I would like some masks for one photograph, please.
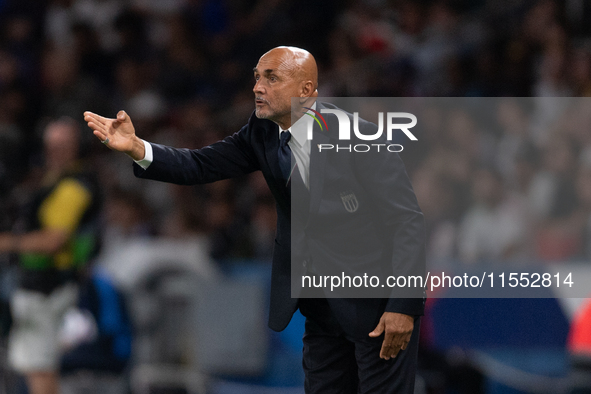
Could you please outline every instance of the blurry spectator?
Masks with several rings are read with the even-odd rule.
[[[345,30],[353,41],[353,51],[364,54],[379,54],[386,56],[394,52],[394,36],[393,25],[387,20],[388,14],[383,12],[383,5],[360,2],[351,2],[352,7],[343,14],[340,23],[341,27]]]
[[[420,40],[414,51],[413,58],[418,78],[415,84],[415,94],[421,96],[437,96],[444,95],[451,90],[445,69],[458,49],[457,45],[461,43],[458,35],[459,17],[447,2],[434,2],[427,12],[427,23]]]
[[[539,168],[539,152],[531,142],[528,142],[523,144],[515,154],[514,161],[513,182],[507,184],[508,188],[517,194],[531,201],[530,193],[532,193],[532,182]],[[532,212],[532,219],[536,220],[534,215],[531,205],[530,208]]]
[[[189,239],[199,235],[203,235],[205,231],[204,215],[201,210],[196,209],[195,204],[189,204],[191,205],[180,203],[182,204],[175,204],[171,212],[164,218],[161,233],[162,237],[167,237],[179,239]]]
[[[550,145],[550,143],[544,148],[542,167],[538,172],[532,181],[530,196],[530,203],[538,221],[549,219],[563,218],[569,215],[573,210],[576,204],[574,184],[574,179],[577,162],[577,148],[573,142],[557,136]]]
[[[276,213],[274,201],[271,196],[257,200],[252,215],[250,228],[248,232],[252,251],[250,257],[258,261],[271,262],[276,229]]]
[[[109,109],[110,107],[101,91],[100,86],[91,78],[80,75],[80,68],[78,55],[74,51],[49,48],[45,51],[42,62],[41,74],[46,96],[42,110],[44,114],[50,117],[69,116],[77,120],[83,108],[89,107]]]
[[[576,225],[577,198],[575,184],[577,168],[578,147],[571,141],[564,138],[556,138],[554,142],[546,147],[543,160],[543,167],[532,181],[530,192],[530,205],[534,210],[539,228],[536,235],[536,247],[537,257],[550,261],[562,261],[579,255],[581,250],[580,226]]]
[[[98,35],[89,24],[83,23],[77,23],[72,26],[73,36],[73,49],[80,63],[80,76],[83,78],[90,78],[94,80],[99,84],[105,86],[112,85],[113,81],[113,64],[116,64],[112,59],[112,54],[103,50],[100,45]]]
[[[454,198],[450,214],[456,221],[464,213],[471,200],[470,195],[471,183],[473,179],[472,174],[472,164],[466,153],[459,150],[454,151],[440,146],[432,150],[425,160],[424,167],[435,170],[446,181],[453,192]]]
[[[22,176],[25,171],[27,160],[23,150],[26,140],[22,126],[31,124],[24,121],[25,113],[31,109],[28,94],[28,88],[25,72],[26,66],[18,57],[0,47],[0,183],[1,195],[8,191]]]
[[[467,263],[472,263],[480,261],[511,260],[522,259],[527,256],[528,238],[528,222],[526,202],[504,190],[500,175],[493,170],[481,169],[474,174],[474,181],[472,189],[473,203],[466,213],[461,223],[458,239],[460,258]]]
[[[448,181],[434,170],[429,168],[422,168],[415,172],[412,179],[413,186],[420,206],[425,218],[427,235],[426,251],[428,264],[437,264],[443,262],[449,261],[456,256],[456,251],[457,223],[454,216],[454,200],[453,191]]]
[[[446,137],[448,145],[454,152],[464,154],[471,164],[489,166],[494,162],[494,141],[491,135],[485,130],[480,130],[481,125],[476,122],[473,114],[469,113],[467,108],[454,108],[448,116],[446,126]]]
[[[131,321],[124,294],[114,286],[113,281],[105,270],[93,267],[81,285],[78,308],[70,310],[66,315],[60,338],[67,345],[61,360],[62,394],[122,394],[127,392],[124,374],[131,356],[132,338]]]
[[[497,153],[495,160],[497,167],[501,173],[506,184],[514,189],[518,189],[518,182],[517,165],[518,155],[524,150],[529,138],[529,119],[524,108],[525,100],[518,101],[517,99],[505,98],[499,101],[496,111],[497,120],[501,128],[502,134],[501,138],[496,148]]]
[[[57,394],[59,390],[58,373],[60,352],[57,337],[62,318],[67,309],[75,305],[77,300],[77,270],[92,258],[98,245],[98,226],[97,219],[99,204],[96,180],[91,173],[86,172],[78,160],[80,133],[77,123],[70,119],[61,119],[49,123],[44,132],[43,139],[45,150],[45,170],[43,179],[36,194],[24,211],[18,223],[20,227],[16,233],[0,233],[0,253],[14,252],[18,254],[21,273],[19,288],[12,297],[11,304],[13,323],[9,344],[9,361],[15,369],[26,376],[30,394]]]
[[[45,34],[49,42],[57,48],[66,49],[73,45],[73,34],[72,27],[74,23],[75,16],[71,6],[72,6],[73,0],[54,0],[49,2],[48,8],[46,12],[45,23]]]
[[[150,91],[153,78],[150,62],[146,59],[138,57],[127,56],[119,59],[115,72],[115,80],[120,96],[116,98],[118,101],[117,105],[129,106],[132,101],[143,95],[149,94],[156,98],[151,101],[158,100],[155,104],[149,103],[156,113],[152,116],[160,117],[163,111],[162,104],[155,93]],[[148,114],[142,113],[143,118]]]
[[[179,15],[171,18],[168,22],[169,44],[164,48],[165,54],[158,78],[158,83],[160,90],[167,99],[172,102],[180,102],[191,99],[195,94],[206,90],[210,82],[207,77],[207,69],[208,63],[202,48],[190,33],[190,28],[187,21]]]
[[[576,217],[580,220],[578,228],[579,232],[582,236],[582,257],[587,261],[591,260],[591,162],[590,165],[583,165],[579,172],[576,183],[577,195],[579,204],[579,208],[576,213]]]
[[[147,221],[152,216],[141,195],[116,188],[109,194],[105,208],[106,220],[104,234],[104,239],[105,249],[111,250],[115,249],[127,241],[136,237],[145,237],[153,235],[154,231],[151,228],[151,224]]]
[[[570,81],[575,90],[575,95],[587,97],[591,96],[591,54],[587,48],[587,50],[580,48],[574,52],[572,63],[569,66],[569,70],[568,74],[570,77]]]
[[[566,75],[566,69],[568,54],[568,42],[565,30],[562,26],[554,22],[547,29],[544,33],[543,46],[544,44],[544,51],[539,69],[539,79],[535,89],[535,95],[539,97],[566,97],[571,96],[572,92],[568,85]]]
[[[24,139],[23,132],[18,125],[17,119],[15,119],[15,114],[19,113],[20,106],[25,104],[21,91],[14,89],[7,89],[0,92],[0,186],[0,196],[9,191],[10,189],[22,175],[23,169],[27,167],[24,154]]]
[[[208,200],[205,210],[205,219],[211,242],[211,248],[210,253],[211,257],[218,261],[229,258],[244,255],[244,250],[239,251],[245,245],[240,245],[239,241],[244,240],[245,225],[242,218],[235,215],[235,207],[233,199],[229,198],[220,198],[218,197]]]
[[[73,0],[71,8],[75,16],[75,21],[79,22],[86,23],[92,26],[99,36],[101,45],[103,49],[110,52],[119,49],[121,45],[119,37],[117,36],[115,22],[117,18],[123,11],[124,2],[116,0]]]

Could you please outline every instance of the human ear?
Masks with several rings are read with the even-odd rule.
[[[313,85],[311,81],[304,81],[301,90],[300,97],[310,97],[314,89]]]

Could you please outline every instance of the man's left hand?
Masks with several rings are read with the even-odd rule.
[[[414,316],[391,312],[384,312],[377,326],[369,335],[370,337],[374,338],[379,336],[383,333],[385,333],[380,353],[380,358],[387,360],[391,358],[396,357],[400,350],[405,350],[410,340],[414,325]]]

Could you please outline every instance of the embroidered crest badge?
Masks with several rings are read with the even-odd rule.
[[[357,198],[353,192],[347,191],[349,192],[341,192],[340,195],[342,201],[345,208],[348,212],[352,213],[356,212],[359,206],[359,202],[358,202]]]

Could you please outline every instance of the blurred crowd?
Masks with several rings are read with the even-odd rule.
[[[312,51],[320,68],[319,96],[537,97],[530,100],[494,100],[486,126],[461,110],[446,112],[433,108],[423,116],[419,145],[402,153],[428,225],[428,254],[431,261],[446,259],[470,263],[482,260],[558,261],[591,259],[591,103],[582,98],[568,105],[556,98],[591,95],[591,4],[572,0],[422,0],[319,1],[257,0],[0,0],[0,228],[10,230],[18,202],[30,191],[33,177],[43,161],[40,134],[49,119],[69,116],[82,124],[82,112],[87,110],[113,117],[120,108],[129,112],[140,138],[179,147],[200,148],[240,129],[254,110],[251,69],[263,53],[277,45],[296,45]],[[105,248],[136,237],[161,237],[184,238],[204,234],[209,240],[211,257],[220,262],[234,257],[270,261],[275,229],[275,204],[260,174],[203,186],[183,187],[138,181],[133,177],[130,158],[107,151],[84,126],[84,156],[99,173],[104,195]]]

